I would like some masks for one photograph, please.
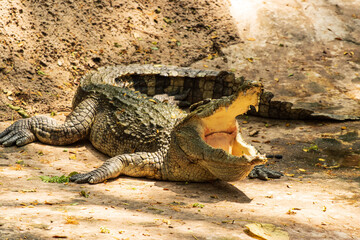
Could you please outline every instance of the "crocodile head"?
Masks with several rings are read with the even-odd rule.
[[[257,108],[260,94],[262,93],[262,87],[260,83],[245,83],[235,94],[230,96],[212,100],[206,100],[192,106],[189,115],[178,124],[175,129],[175,134],[176,142],[178,146],[190,161],[199,164],[213,175],[215,179],[219,179],[227,181],[241,180],[247,176],[254,166],[266,162],[266,158],[262,155],[251,145],[245,142],[240,133],[236,117],[247,112],[251,106]]]

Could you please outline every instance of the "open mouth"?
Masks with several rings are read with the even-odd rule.
[[[258,155],[257,150],[251,145],[245,142],[241,135],[236,118],[238,116],[246,113],[251,105],[256,107],[258,103],[258,94],[259,88],[252,88],[247,91],[239,94],[229,103],[216,109],[212,115],[202,118],[203,132],[202,137],[205,142],[213,148],[222,149],[229,154],[237,156],[244,156],[242,155],[254,156]]]

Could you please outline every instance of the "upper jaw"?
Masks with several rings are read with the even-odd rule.
[[[236,118],[239,115],[245,114],[251,106],[258,107],[259,98],[262,92],[262,87],[259,83],[253,85],[246,85],[243,89],[232,95],[221,99],[213,100],[206,104],[201,108],[204,110],[199,109],[198,116],[201,123],[202,129],[201,137],[207,144],[214,148],[220,148],[227,152],[227,154],[238,156],[246,156],[250,157],[260,156],[257,150],[251,145],[245,142],[242,138]]]
[[[237,127],[235,123],[237,116],[244,114],[250,109],[250,106],[258,107],[260,94],[262,93],[262,87],[259,83],[254,85],[246,85],[247,87],[241,90],[230,96],[219,99],[215,99],[204,105],[192,114],[194,114],[200,118],[203,126],[205,126],[208,132],[233,132]]]

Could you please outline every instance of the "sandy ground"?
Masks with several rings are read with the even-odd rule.
[[[12,1],[0,0],[0,121],[21,118],[7,104],[21,107],[31,114],[69,111],[72,97],[81,75],[100,66],[112,64],[147,63],[159,63],[202,68],[230,70],[249,79],[259,80],[280,99],[321,111],[354,115],[359,115],[360,68],[359,53],[360,1],[276,1],[251,1],[233,0],[231,10],[228,1],[139,1],[112,0],[108,1]],[[270,159],[268,167],[285,172],[283,179],[269,181],[251,180],[229,183],[220,182],[203,184],[167,182],[121,177],[105,184],[87,185],[43,183],[38,176],[60,176],[75,171],[84,172],[100,165],[107,157],[95,151],[87,141],[64,147],[45,146],[36,142],[21,148],[0,148],[0,239],[80,239],[253,239],[244,232],[246,224],[256,222],[273,224],[285,230],[292,239],[360,239],[360,170],[360,122],[314,122],[273,120],[249,117],[239,120],[244,136],[264,153],[283,155],[283,159]],[[11,123],[0,122],[0,131]],[[65,115],[58,113],[54,118],[63,119]],[[82,191],[88,195],[88,199],[81,195]],[[318,150],[311,150],[312,146],[317,146]]]
[[[253,239],[244,232],[246,223],[271,223],[287,231],[292,239],[360,239],[359,217],[360,213],[359,197],[360,169],[351,167],[331,168],[334,164],[327,152],[328,148],[319,144],[319,151],[311,152],[304,152],[316,139],[331,132],[343,139],[350,132],[359,129],[359,123],[345,123],[294,122],[248,118],[245,123],[241,120],[243,135],[252,143],[258,145],[263,152],[274,154],[283,153],[283,160],[270,159],[269,168],[281,170],[287,175],[278,180],[265,181],[249,179],[237,182],[193,183],[166,182],[122,177],[104,184],[88,185],[45,183],[40,180],[39,176],[57,176],[66,175],[73,171],[84,172],[100,165],[107,157],[99,153],[87,142],[82,142],[69,146],[56,147],[33,143],[24,147],[0,148],[1,164],[0,199],[0,232],[3,239],[17,239],[21,237],[29,239],[49,239],[54,238],[83,239]],[[359,144],[360,138],[352,138],[351,144]],[[258,136],[252,137],[248,136],[254,131],[259,131]],[[4,128],[10,123],[1,123],[0,130]],[[88,199],[81,195],[82,191],[89,194]],[[314,129],[319,133],[314,135]]]

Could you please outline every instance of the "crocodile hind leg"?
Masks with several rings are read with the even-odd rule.
[[[281,178],[279,177],[283,176],[283,173],[273,170],[266,168],[265,165],[261,164],[263,165],[258,165],[254,167],[248,176],[250,178],[257,178],[261,180],[266,180],[264,181],[271,179],[271,178],[274,179]]]
[[[97,106],[98,104],[96,98],[88,98],[80,103],[68,117],[63,124],[60,124],[55,120],[49,117],[43,116],[36,116],[26,119],[19,120],[4,130],[0,135],[0,144],[7,146],[15,145],[20,146],[33,142],[37,139],[43,143],[54,145],[65,145],[73,143],[81,139],[84,139],[88,134],[95,115]]]
[[[163,161],[163,155],[157,152],[140,152],[138,153],[124,154],[116,156],[105,161],[103,165],[96,169],[87,173],[81,174],[77,174],[70,177],[70,181],[77,183],[93,183],[91,184],[102,182],[107,179],[114,178],[120,175],[125,175],[135,177],[145,177],[158,180],[162,179],[161,168],[161,164]]]
[[[186,108],[190,106],[191,104],[190,102],[186,101],[186,99],[189,95],[190,91],[190,88],[182,93],[178,94],[180,93],[166,94],[168,93],[161,94],[157,94],[152,97],[162,102],[165,102],[170,104],[175,105],[181,108]]]

